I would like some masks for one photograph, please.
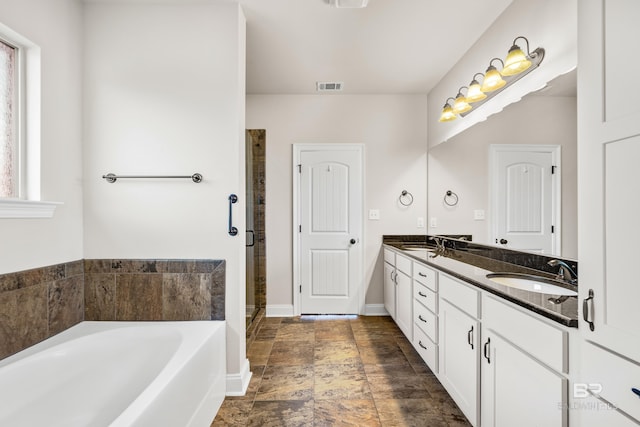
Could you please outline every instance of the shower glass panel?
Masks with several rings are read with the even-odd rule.
[[[247,230],[246,243],[246,323],[248,329],[260,311],[266,308],[266,262],[265,239],[265,153],[266,134],[265,130],[247,130],[246,135],[246,221]]]

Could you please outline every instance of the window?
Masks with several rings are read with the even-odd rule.
[[[18,198],[18,172],[19,168],[18,157],[18,141],[16,128],[17,94],[17,49],[0,40],[0,198]]]
[[[41,181],[40,128],[41,92],[40,88],[41,74],[41,60],[40,47],[0,22],[0,218],[52,218],[58,202],[41,201],[40,188]]]

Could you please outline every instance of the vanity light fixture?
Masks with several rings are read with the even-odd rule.
[[[528,69],[533,64],[527,57],[536,56],[535,51],[533,54],[529,52],[529,43],[527,37],[520,36],[513,40],[513,44],[510,49],[504,62],[504,66],[501,72],[502,76],[510,76],[518,74]],[[527,46],[527,53],[526,55],[516,43],[517,39],[524,39]]]
[[[443,122],[455,120],[458,114],[463,117],[521,78],[538,67],[544,58],[545,52],[544,48],[539,47],[532,51],[529,50],[529,40],[523,36],[518,36],[514,40],[504,61],[500,58],[492,58],[485,73],[476,73],[468,87],[461,87],[455,99],[450,97],[445,102],[439,121]],[[515,43],[522,38],[526,44],[526,53]],[[500,71],[494,66],[494,61],[499,61],[501,65]],[[461,89],[467,88],[466,96],[462,96]],[[481,85],[478,80],[478,76],[483,76]],[[454,100],[453,106],[448,102]]]
[[[497,60],[504,65],[503,61],[499,58],[493,58],[490,62],[490,64],[485,73],[484,79],[481,88],[481,92],[491,92],[501,88],[506,85],[506,81],[502,77],[501,73],[492,65],[493,61]]]
[[[473,78],[468,88],[467,92],[466,99],[468,103],[474,103],[483,100],[488,96],[483,92],[482,93],[480,83],[476,79],[477,76],[483,76],[483,73],[476,73]]]
[[[449,98],[447,99],[442,111],[441,115],[439,119],[440,122],[445,122],[455,120],[457,117],[453,110],[452,106],[449,104],[449,100],[453,100],[455,102],[454,98]]]
[[[472,109],[472,106],[468,102],[465,96],[461,93],[462,89],[469,89],[465,86],[462,86],[459,90],[454,102],[453,109],[454,113],[461,114],[466,112]]]

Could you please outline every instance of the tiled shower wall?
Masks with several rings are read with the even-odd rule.
[[[223,320],[225,316],[225,262],[221,260],[80,260],[66,263],[19,272],[0,275],[0,359],[24,349],[64,330],[83,320]]]

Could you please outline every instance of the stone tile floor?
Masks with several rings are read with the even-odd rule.
[[[365,316],[303,316],[291,318],[265,318],[261,323],[255,339],[247,350],[253,375],[246,395],[241,397],[227,397],[211,426],[384,426],[412,426],[421,427],[470,426],[462,413],[390,317]]]

